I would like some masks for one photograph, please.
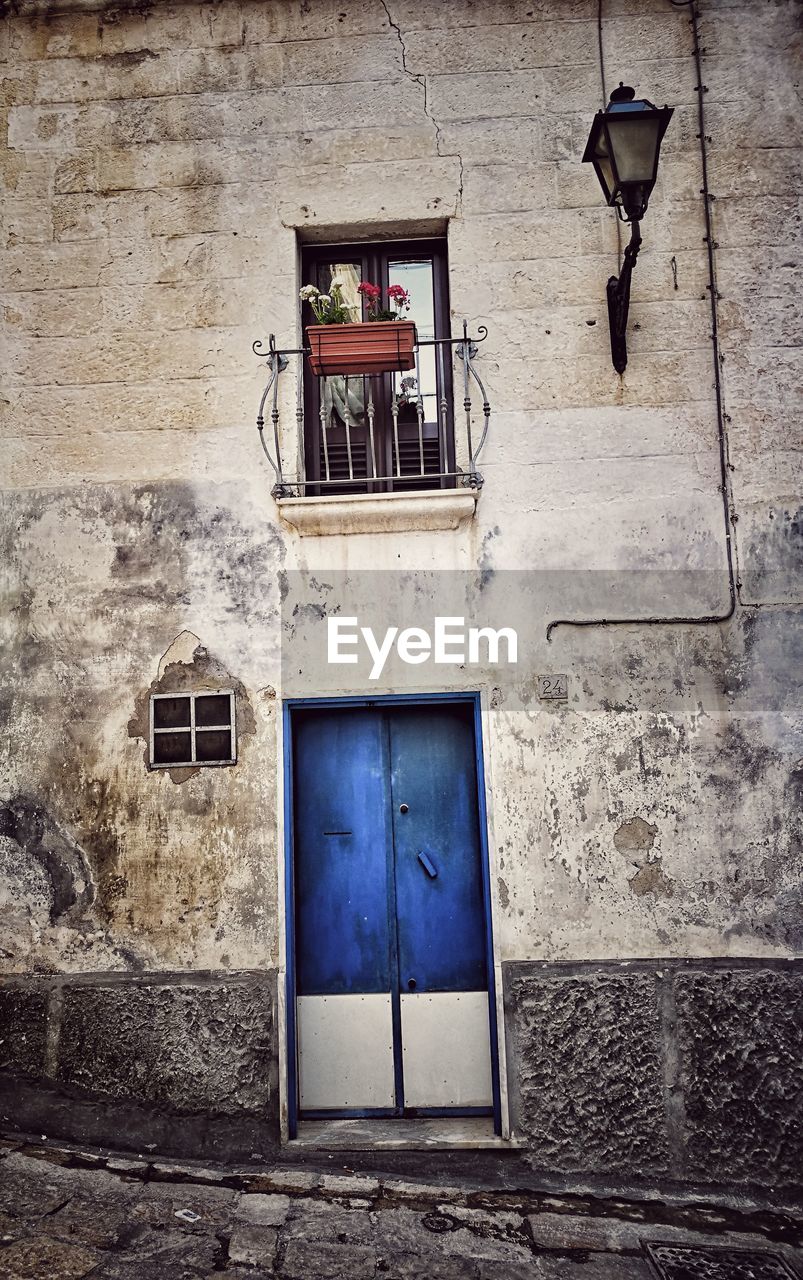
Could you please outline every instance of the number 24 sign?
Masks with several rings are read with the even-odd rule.
[[[538,680],[538,697],[542,700],[568,700],[568,676],[564,674],[557,675],[539,675]]]

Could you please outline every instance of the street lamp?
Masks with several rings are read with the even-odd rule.
[[[582,160],[593,164],[608,204],[616,209],[621,220],[632,224],[631,239],[624,252],[624,259],[620,277],[610,276],[607,286],[612,361],[618,373],[623,374],[627,363],[626,334],[631,275],[641,244],[640,221],[647,209],[649,198],[655,184],[661,142],[673,113],[673,107],[658,108],[646,100],[635,99],[635,90],[621,83],[612,93],[607,109],[596,113]]]

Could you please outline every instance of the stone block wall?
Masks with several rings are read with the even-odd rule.
[[[799,969],[740,969],[708,973],[691,967],[674,975],[680,1080],[687,1131],[686,1168],[693,1177],[715,1177],[723,1181],[755,1181],[798,1186],[803,1158],[803,997]]]
[[[655,977],[651,974],[580,973],[574,978],[557,977],[553,972],[529,976],[526,968],[516,977],[508,976],[507,993],[517,1070],[513,1073],[521,1095],[520,1122],[532,1145],[532,1159],[544,1168],[568,1168],[580,1173],[611,1173],[625,1168],[652,1175],[667,1171],[668,1147],[664,1126],[660,1013],[655,996]]]
[[[503,1157],[529,1179],[621,1189],[712,1187],[785,1201],[797,1194],[803,1153],[803,962],[696,961],[505,965],[503,969],[511,1120],[518,1147]],[[275,975],[171,975],[146,977],[16,978],[0,986],[0,1119],[3,1128],[133,1149],[148,1145],[179,1155],[243,1160],[276,1151],[280,1139]]]
[[[803,1114],[800,1107],[803,1067],[803,963],[709,962],[702,961],[619,964],[505,966],[505,1000],[512,1067],[510,1074],[514,1123],[527,1140],[527,1162],[543,1173],[562,1171],[586,1179],[678,1180],[686,1183],[771,1189],[780,1196],[796,1194],[803,1157]]]
[[[46,1073],[47,995],[36,983],[28,980],[19,985],[0,988],[0,1071],[12,1075],[42,1079]]]
[[[95,1141],[138,1148],[154,1137],[159,1148],[186,1154],[244,1155],[277,1144],[279,1109],[275,974],[161,974],[137,979],[126,975],[86,975],[74,980],[44,977],[8,979],[0,988],[0,1111],[3,1129],[40,1131],[76,1141]]]

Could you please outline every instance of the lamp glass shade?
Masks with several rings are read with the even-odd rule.
[[[634,100],[633,89],[620,86],[614,93],[605,112],[598,112],[594,119],[583,159],[593,163],[607,203],[620,209],[628,220],[639,220],[643,215],[656,180],[660,144],[674,110],[668,107],[659,109],[646,100]]]
[[[656,176],[660,142],[663,131],[661,127],[662,123],[657,114],[650,112],[643,115],[611,115],[606,121],[606,130],[609,140],[610,150],[614,158],[619,184],[632,183],[653,183]]]
[[[596,171],[606,197],[607,202],[612,204],[616,183],[610,159],[608,156],[600,156],[596,158],[595,165]]]
[[[594,144],[593,157],[594,167],[608,203],[612,203],[616,186],[616,181],[611,162],[606,132],[602,127]]]

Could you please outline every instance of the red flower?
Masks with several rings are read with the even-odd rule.
[[[391,285],[388,289],[388,298],[400,304],[409,305],[410,297],[409,292],[400,285]]]
[[[381,296],[381,288],[369,282],[363,282],[357,286],[357,292],[368,300],[373,301],[378,300]]]

